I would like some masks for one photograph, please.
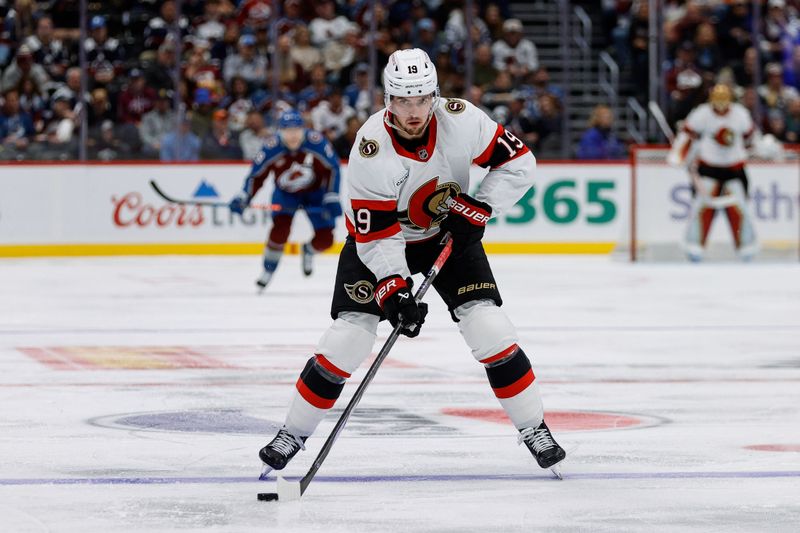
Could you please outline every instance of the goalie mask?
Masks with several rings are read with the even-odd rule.
[[[728,109],[733,99],[732,92],[729,86],[722,84],[717,84],[712,89],[709,96],[709,101],[716,112],[721,113],[725,113]]]
[[[385,106],[390,113],[396,114],[393,101],[399,97],[403,101],[416,100],[420,97],[430,96],[430,106],[427,112],[422,130],[426,127],[430,121],[439,98],[438,78],[435,66],[425,51],[415,48],[395,51],[390,57],[383,72],[384,96]],[[387,112],[383,117],[386,124],[400,131],[405,131],[392,122]]]

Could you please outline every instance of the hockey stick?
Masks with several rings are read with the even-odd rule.
[[[229,204],[225,202],[214,201],[210,200],[188,199],[181,199],[170,196],[162,190],[154,180],[149,180],[149,184],[156,194],[166,201],[172,203],[182,205],[193,205],[228,208]],[[278,211],[282,209],[281,204],[255,204],[247,206],[250,209],[270,211]],[[320,211],[320,208],[302,208],[308,212]]]
[[[267,501],[287,501],[299,499],[304,493],[329,453],[332,447],[348,420],[352,412],[358,404],[365,391],[377,372],[380,366],[399,337],[402,324],[398,324],[394,328],[369,369],[323,446],[306,475],[300,481],[288,481],[278,475],[276,493],[258,493],[258,500]],[[414,296],[416,302],[420,302],[438,274],[450,255],[452,248],[452,241],[450,233],[446,233],[442,241],[444,247],[437,258]]]

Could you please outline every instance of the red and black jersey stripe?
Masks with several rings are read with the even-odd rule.
[[[352,199],[351,203],[353,211],[353,232],[357,243],[365,243],[393,236],[401,231],[396,208],[397,204],[396,200],[364,200]]]
[[[530,362],[523,350],[517,347],[516,353],[501,362],[495,366],[487,366],[486,371],[490,384],[497,398],[505,399],[515,396],[524,390],[533,383],[535,379]],[[497,360],[494,356],[486,359],[486,361]],[[508,353],[505,349],[501,354]]]
[[[486,168],[496,168],[530,151],[525,144],[511,132],[505,129],[502,125],[498,124],[496,130],[492,139],[485,150],[477,157],[472,161],[477,165]]]

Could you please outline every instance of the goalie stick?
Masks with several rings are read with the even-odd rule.
[[[172,203],[180,205],[196,205],[214,207],[220,207],[229,208],[229,203],[211,200],[191,199],[181,199],[171,196],[164,192],[154,180],[149,180],[149,184],[156,194],[166,201]],[[269,211],[278,211],[282,209],[281,204],[252,204],[246,208],[251,209]],[[302,209],[308,212],[320,212],[323,208],[309,207],[302,207]]]
[[[348,420],[352,412],[358,404],[365,391],[377,372],[380,366],[399,337],[402,324],[398,323],[394,328],[370,367],[361,383],[331,432],[306,475],[298,481],[289,481],[279,476],[277,477],[277,493],[258,493],[258,500],[267,501],[289,501],[299,499],[304,493],[329,453],[332,447]],[[420,302],[438,274],[450,255],[452,248],[452,241],[450,233],[446,233],[442,241],[444,247],[437,258],[414,296],[416,301]]]

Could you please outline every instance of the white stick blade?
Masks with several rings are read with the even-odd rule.
[[[278,475],[277,482],[277,492],[279,496],[279,501],[290,501],[299,500],[301,496],[301,487],[299,481],[289,481]]]

